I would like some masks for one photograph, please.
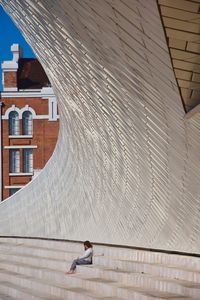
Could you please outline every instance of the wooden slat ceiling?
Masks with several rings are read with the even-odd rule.
[[[186,111],[190,110],[200,103],[200,0],[162,0],[158,0],[158,5],[159,3],[162,18],[167,38],[175,73],[185,107]]]

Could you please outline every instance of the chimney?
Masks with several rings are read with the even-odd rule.
[[[22,49],[19,44],[14,44],[11,46],[11,50],[13,54],[13,58],[12,61],[17,62],[18,62],[18,61],[22,56]]]
[[[13,54],[13,57],[11,61],[4,61],[2,64],[2,77],[3,91],[16,91],[18,90],[17,83],[17,77],[18,65],[18,61],[22,56],[22,50],[19,44],[14,44],[11,46],[11,50]]]

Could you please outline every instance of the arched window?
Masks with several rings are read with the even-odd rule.
[[[32,135],[32,113],[29,111],[25,111],[22,116],[22,123],[23,131],[23,135]]]
[[[9,114],[9,135],[19,135],[19,116],[17,112],[15,111],[11,111]]]

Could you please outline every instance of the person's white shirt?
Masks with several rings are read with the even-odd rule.
[[[92,248],[87,248],[89,249],[85,250],[84,255],[80,257],[79,258],[79,259],[83,259],[89,262],[92,262],[93,250]]]

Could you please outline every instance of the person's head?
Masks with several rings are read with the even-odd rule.
[[[86,241],[85,240],[84,245],[85,250],[89,248],[92,248],[92,244],[88,241]]]

